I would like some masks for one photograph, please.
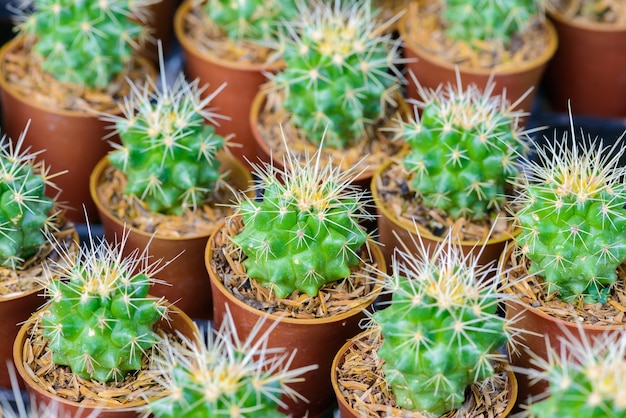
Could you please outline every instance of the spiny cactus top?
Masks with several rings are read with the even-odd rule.
[[[361,138],[372,125],[384,116],[390,103],[394,103],[393,94],[399,87],[399,81],[402,77],[396,66],[399,62],[399,40],[393,40],[391,33],[384,33],[369,0],[330,1],[325,4],[320,0],[315,0],[308,7],[301,5],[298,16],[290,23],[291,27],[281,39],[285,69],[271,78],[270,84],[275,90],[284,92],[283,108],[287,110],[291,124],[303,132],[307,140],[317,143],[327,130],[324,143],[331,147],[341,148]]]
[[[246,198],[240,202],[237,209],[243,220],[244,228],[232,241],[248,256],[243,262],[249,276],[272,289],[277,297],[282,298],[298,290],[312,296],[316,296],[321,285],[349,277],[352,267],[360,262],[359,251],[369,236],[359,221],[372,218],[366,209],[371,200],[366,193],[350,184],[359,173],[356,166],[344,171],[334,165],[331,158],[326,162],[321,160],[320,147],[313,157],[306,155],[302,161],[287,152],[284,163],[285,169],[281,170],[268,163],[256,167],[255,171],[258,181],[255,187],[264,192],[261,202]]]
[[[154,0],[26,0],[27,5],[32,5],[32,12],[29,8],[24,20],[20,25],[20,32],[35,39],[34,51],[43,58],[43,69],[59,81],[92,87],[104,87],[119,74],[123,72],[130,61],[147,37],[146,28],[138,22],[146,17],[146,6],[154,2]]]
[[[511,339],[511,328],[506,319],[497,314],[497,306],[504,296],[497,289],[497,284],[491,276],[493,268],[479,267],[475,258],[464,255],[461,248],[453,244],[449,235],[430,258],[423,244],[419,254],[408,254],[396,249],[393,262],[393,274],[389,279],[388,287],[393,291],[390,306],[374,313],[373,318],[382,331],[383,342],[377,353],[384,361],[383,368],[385,379],[390,385],[398,405],[403,408],[416,411],[426,411],[437,416],[461,407],[464,401],[466,388],[472,383],[481,381],[493,374],[492,360],[499,358],[496,350]]]
[[[601,140],[587,138],[571,141],[565,132],[563,138],[555,138],[544,147],[538,147],[538,160],[529,162],[519,185],[519,208],[516,214],[522,229],[516,240],[523,252],[531,261],[529,272],[545,278],[548,292],[558,291],[558,298],[568,301],[575,301],[582,297],[589,302],[606,302],[611,288],[617,277],[616,269],[626,258],[626,166],[621,165],[620,159],[626,152],[622,135],[613,146],[604,147]],[[572,139],[576,136],[572,125]]]
[[[490,82],[482,92],[474,83],[463,89],[460,79],[456,86],[450,84],[435,90],[418,87],[422,101],[417,104],[421,109],[421,119],[415,110],[415,116],[406,122],[400,121],[397,136],[406,139],[411,149],[403,159],[403,165],[413,176],[409,186],[422,200],[425,206],[442,210],[453,218],[467,217],[473,219],[485,218],[506,201],[506,194],[509,183],[518,173],[518,156],[525,151],[525,131],[520,127],[519,118],[527,114],[520,111],[514,111],[505,97],[492,95],[495,84]]]
[[[0,265],[10,268],[18,268],[24,260],[34,255],[37,251],[46,241],[45,233],[51,225],[52,211],[54,200],[45,196],[46,185],[49,181],[48,173],[43,163],[34,161],[38,153],[30,153],[22,149],[24,138],[27,132],[27,127],[15,144],[8,137],[4,136],[0,140]]]
[[[154,367],[159,375],[168,395],[151,402],[148,406],[151,413],[158,418],[204,417],[209,418],[225,417],[272,418],[286,416],[277,409],[285,406],[280,398],[283,394],[291,398],[302,399],[289,385],[302,379],[305,373],[318,367],[314,365],[293,369],[289,369],[294,354],[278,348],[267,349],[268,338],[277,323],[270,324],[263,333],[261,329],[266,320],[261,318],[244,342],[239,339],[235,322],[228,310],[219,329],[210,334],[206,345],[187,344],[192,348],[183,350],[170,344],[160,347],[160,354],[155,357]]]
[[[161,90],[151,83],[141,91],[133,84],[131,96],[122,105],[123,115],[106,115],[103,119],[114,123],[122,145],[112,144],[116,149],[109,154],[109,162],[127,175],[126,195],[137,197],[145,203],[151,211],[169,214],[180,214],[187,209],[195,210],[213,190],[220,175],[218,170],[220,163],[216,153],[224,146],[225,139],[215,133],[215,128],[206,121],[214,122],[215,115],[206,108],[221,88],[202,100],[201,95],[205,88],[199,88],[197,80],[189,84],[181,73],[173,86],[168,87],[162,67]]]
[[[41,318],[42,332],[53,355],[52,360],[55,364],[69,366],[74,373],[83,378],[104,382],[121,379],[128,373],[141,368],[146,351],[160,339],[152,328],[159,318],[166,316],[167,310],[162,300],[149,297],[148,293],[155,271],[154,264],[149,265],[146,253],[139,254],[137,250],[124,258],[123,251],[126,235],[119,244],[109,244],[104,239],[98,240],[90,239],[88,245],[81,246],[78,258],[63,257],[61,261],[50,267],[61,279],[47,281],[46,287],[49,298],[48,307]]]

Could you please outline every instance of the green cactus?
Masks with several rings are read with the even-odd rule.
[[[436,416],[461,407],[464,401],[466,388],[473,383],[482,381],[494,373],[492,361],[502,357],[495,351],[511,339],[511,323],[497,313],[497,307],[505,295],[497,291],[498,284],[493,278],[493,268],[478,267],[477,260],[470,255],[464,255],[461,248],[453,244],[448,235],[443,244],[430,256],[422,243],[417,254],[410,254],[397,250],[394,255],[393,272],[387,284],[393,293],[389,306],[373,314],[373,320],[381,329],[383,342],[376,354],[384,361],[382,366],[386,381],[390,386],[397,404],[404,409],[430,413]]]
[[[359,250],[368,241],[368,235],[360,221],[373,219],[366,209],[372,199],[350,183],[358,174],[356,165],[344,171],[334,165],[331,158],[325,163],[321,161],[321,147],[314,156],[304,156],[302,161],[288,152],[284,162],[285,170],[280,170],[268,162],[254,168],[258,180],[255,188],[263,191],[263,199],[258,201],[247,198],[240,201],[237,210],[245,224],[242,230],[232,241],[248,256],[243,262],[248,276],[271,288],[278,298],[282,298],[298,290],[315,297],[322,285],[348,277],[351,273],[351,266],[355,266],[360,262]]]
[[[612,147],[604,147],[601,140],[569,140],[566,133],[562,139],[557,139],[537,149],[538,160],[526,162],[528,167],[519,183],[519,208],[515,214],[523,231],[515,239],[530,262],[529,273],[543,277],[547,285],[547,293],[558,292],[558,297],[565,301],[578,301],[581,297],[588,302],[606,302],[611,288],[617,279],[616,269],[626,258],[626,184],[622,183],[626,175],[626,167],[620,165],[620,158],[626,153],[621,136]],[[576,137],[572,121],[572,138]]]
[[[208,337],[206,345],[187,344],[190,349],[183,350],[170,344],[160,347],[160,354],[155,358],[154,367],[165,387],[168,395],[150,402],[148,406],[149,411],[157,418],[226,417],[264,418],[285,417],[277,408],[286,408],[281,395],[295,399],[303,398],[289,386],[293,383],[302,380],[302,375],[319,366],[315,365],[289,369],[294,354],[278,348],[267,349],[268,338],[278,322],[271,323],[263,330],[266,320],[261,318],[244,342],[240,340],[237,333],[237,326],[228,310],[218,331],[214,330]]]
[[[57,80],[88,87],[105,87],[119,74],[123,72],[139,48],[147,38],[147,29],[137,21],[148,12],[144,8],[155,0],[110,0],[104,1],[82,0],[30,0],[26,2],[31,7],[20,26],[21,33],[35,40],[33,51],[43,59],[42,68]]]
[[[413,176],[409,186],[422,201],[425,206],[441,210],[454,218],[466,217],[472,219],[484,219],[505,202],[510,181],[518,175],[518,157],[525,152],[526,146],[524,139],[527,133],[520,127],[519,119],[527,113],[513,110],[504,96],[493,95],[494,83],[489,82],[482,92],[474,83],[463,89],[460,80],[456,86],[449,84],[444,88],[433,90],[419,86],[421,118],[415,110],[415,116],[405,122],[400,120],[396,135],[405,139],[411,149],[403,159],[403,165]]]
[[[363,137],[386,113],[389,104],[395,103],[393,96],[398,89],[402,77],[396,66],[400,61],[399,54],[400,40],[394,40],[390,33],[384,33],[369,1],[350,0],[341,2],[336,1],[325,4],[316,0],[309,6],[300,5],[298,16],[292,22],[293,27],[281,37],[282,55],[285,62],[285,69],[270,78],[270,89],[282,92],[284,98],[282,106],[288,113],[290,122],[304,133],[305,138],[317,144],[322,136],[326,145],[330,147],[341,148]]]
[[[81,247],[78,257],[64,259],[50,267],[61,279],[47,281],[46,289],[49,297],[48,306],[41,319],[42,334],[47,339],[54,364],[69,366],[73,373],[83,378],[104,382],[122,379],[127,373],[141,368],[146,351],[160,340],[153,328],[156,322],[168,312],[162,300],[149,297],[148,292],[153,281],[154,265],[148,265],[147,254],[134,251],[128,256],[123,256],[126,235],[119,244],[109,244],[103,239],[97,241],[93,239],[86,245]]]
[[[132,84],[131,96],[122,105],[122,115],[108,115],[102,118],[113,123],[121,141],[121,145],[113,144],[116,149],[109,153],[109,160],[112,165],[123,172],[127,176],[126,195],[137,197],[145,203],[150,211],[169,214],[180,214],[188,209],[195,210],[214,189],[220,176],[219,169],[220,163],[216,153],[225,145],[225,138],[216,134],[214,127],[206,121],[214,123],[215,114],[207,110],[207,106],[223,86],[202,100],[201,95],[206,87],[198,88],[198,80],[189,84],[181,73],[171,88],[163,77],[160,89],[156,89],[149,80],[149,87],[140,90]]]
[[[43,163],[35,161],[38,153],[29,153],[29,149],[23,150],[23,141],[28,129],[28,125],[15,144],[7,137],[3,135],[0,144],[0,265],[13,269],[18,269],[25,260],[34,255],[37,251],[46,241],[45,234],[52,224],[54,200],[45,195],[46,185],[50,182],[48,172]]]

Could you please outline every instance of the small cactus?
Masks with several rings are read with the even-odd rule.
[[[368,239],[368,235],[360,221],[373,217],[365,210],[371,199],[367,199],[367,194],[350,183],[359,173],[356,165],[344,171],[333,165],[332,157],[326,162],[321,161],[321,145],[313,157],[305,155],[302,161],[288,152],[284,160],[285,169],[281,170],[270,163],[263,163],[254,170],[259,180],[254,187],[264,193],[261,201],[246,198],[238,203],[237,212],[241,215],[244,225],[242,230],[232,241],[248,256],[243,262],[248,276],[271,288],[278,298],[282,298],[298,290],[315,297],[322,285],[348,277],[351,273],[351,266],[356,266],[360,260],[359,251]]]
[[[517,218],[522,229],[516,240],[524,255],[531,261],[529,273],[543,277],[547,285],[547,293],[558,292],[558,297],[565,301],[577,301],[581,298],[590,303],[607,301],[609,292],[617,277],[616,269],[626,258],[626,185],[623,181],[626,176],[626,167],[620,165],[620,159],[626,152],[621,136],[612,147],[604,147],[601,140],[585,140],[583,131],[581,141],[576,140],[572,121],[572,139],[568,141],[567,132],[562,139],[555,138],[544,147],[537,147],[537,161],[528,161],[526,170],[518,185],[519,190]]]
[[[216,155],[225,143],[225,138],[216,134],[214,126],[206,122],[215,123],[215,115],[207,109],[207,105],[222,90],[220,88],[202,100],[201,95],[206,87],[198,88],[198,80],[188,84],[182,72],[171,87],[166,82],[162,67],[161,89],[157,89],[150,80],[145,88],[141,89],[131,83],[131,94],[121,106],[123,115],[107,115],[102,118],[113,123],[121,141],[121,145],[113,144],[116,149],[109,154],[109,162],[127,176],[125,194],[136,197],[145,203],[150,211],[169,214],[182,214],[186,209],[194,210],[206,200],[220,176],[219,171],[220,162]]]
[[[236,326],[231,314],[228,310],[220,327],[210,333],[206,345],[186,344],[192,348],[183,350],[170,344],[159,346],[161,354],[155,357],[154,367],[159,375],[168,395],[150,402],[148,406],[149,411],[157,418],[201,417],[212,418],[222,417],[269,418],[286,416],[277,409],[285,406],[280,395],[296,399],[304,399],[288,385],[303,380],[302,374],[319,367],[315,365],[293,369],[289,369],[295,352],[288,353],[281,349],[267,347],[268,339],[277,322],[272,323],[262,332],[262,327],[267,320],[261,318],[244,342],[239,339]]]
[[[524,138],[526,133],[520,126],[520,118],[527,114],[513,109],[504,96],[492,95],[495,84],[490,81],[482,92],[474,83],[463,89],[459,78],[457,85],[448,84],[445,88],[427,89],[417,85],[422,101],[417,104],[421,109],[421,118],[416,108],[415,116],[393,128],[409,145],[410,151],[403,159],[403,166],[413,175],[410,186],[426,207],[438,209],[455,218],[466,217],[472,219],[482,219],[501,207],[506,200],[507,188],[518,173],[518,158],[526,149]]]
[[[373,313],[373,320],[381,329],[383,341],[376,354],[384,361],[383,368],[386,382],[390,385],[397,404],[404,409],[430,413],[436,416],[461,407],[464,401],[466,388],[473,383],[482,381],[494,373],[492,361],[503,357],[495,352],[504,344],[511,341],[512,329],[510,322],[497,313],[498,304],[503,300],[504,294],[497,291],[498,284],[493,278],[493,267],[479,267],[475,258],[470,255],[463,255],[462,249],[454,244],[449,235],[430,257],[422,242],[417,254],[410,254],[396,249],[393,262],[393,275],[388,278],[388,286],[392,293],[392,299],[388,307]]]
[[[102,239],[98,241],[91,239],[87,246],[82,246],[76,259],[64,259],[50,267],[60,280],[49,280],[45,286],[49,297],[48,306],[41,317],[42,335],[47,339],[54,364],[69,366],[73,373],[83,378],[104,382],[122,379],[127,373],[141,368],[146,351],[160,340],[153,327],[158,320],[166,315],[167,309],[162,300],[149,297],[148,292],[155,273],[155,264],[149,265],[146,254],[139,254],[137,249],[124,258],[123,249],[127,235],[120,243],[113,245]]]
[[[26,0],[23,10],[26,15],[19,26],[20,32],[35,41],[33,51],[41,57],[43,70],[50,74],[57,80],[87,87],[104,87],[124,71],[129,63],[148,37],[147,29],[136,20],[146,17],[146,6],[152,4],[155,0],[108,0],[104,1],[84,0]]]
[[[36,162],[37,153],[29,153],[29,149],[23,150],[24,138],[28,129],[28,125],[15,144],[5,135],[0,141],[0,265],[14,269],[19,269],[21,264],[28,258],[34,255],[37,251],[46,241],[45,235],[53,223],[54,211],[54,199],[45,196],[46,186],[50,179],[49,173],[42,162]]]
[[[388,106],[395,103],[393,95],[399,88],[401,75],[396,67],[401,61],[399,57],[400,41],[394,40],[391,34],[383,32],[384,24],[378,21],[377,16],[369,1],[351,0],[341,2],[337,0],[325,4],[320,0],[315,0],[309,7],[300,2],[299,15],[290,23],[290,27],[281,38],[282,56],[285,62],[284,70],[271,77],[269,88],[282,93],[283,99],[282,107],[288,112],[290,123],[303,132],[306,139],[316,143],[324,136],[324,143],[330,147],[341,148],[363,137],[374,124],[385,116]]]

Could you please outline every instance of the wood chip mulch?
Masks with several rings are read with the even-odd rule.
[[[552,0],[550,6],[552,10],[557,10],[563,15],[575,21],[583,23],[599,23],[621,27],[626,27],[626,3],[622,0],[599,0],[591,2],[587,0]]]
[[[608,302],[604,304],[598,303],[585,303],[582,299],[575,303],[566,303],[557,298],[556,293],[548,294],[544,282],[540,276],[529,275],[528,270],[530,262],[518,249],[511,249],[506,254],[506,260],[504,282],[521,301],[539,310],[548,315],[570,322],[588,325],[607,326],[623,326],[626,322],[626,293],[624,289],[624,281],[626,277],[626,263],[621,264],[617,270],[618,278],[613,288]]]
[[[352,269],[352,274],[346,279],[323,286],[314,298],[296,291],[286,299],[276,299],[268,289],[246,275],[245,268],[241,263],[245,258],[245,254],[233,245],[231,240],[242,228],[241,217],[234,217],[228,220],[225,225],[216,235],[213,245],[213,256],[211,260],[212,268],[222,280],[226,288],[230,290],[236,297],[253,308],[271,313],[280,313],[287,317],[305,319],[330,317],[359,307],[365,308],[373,301],[376,282],[381,283],[381,278],[376,270],[376,264],[372,262],[366,247],[362,251],[362,262]]]
[[[379,330],[374,329],[369,332],[362,334],[361,338],[355,339],[337,366],[337,376],[340,390],[345,399],[351,407],[367,418],[393,417],[414,418],[430,418],[431,416],[417,412],[405,410],[397,405],[389,387],[384,379],[384,374],[382,367],[384,361],[377,356],[376,352],[382,343]],[[471,385],[466,392],[465,404],[462,409],[447,412],[440,417],[444,418],[488,418],[499,417],[509,404],[510,400],[509,381],[509,376],[506,369],[506,363],[498,362],[494,364],[496,371],[494,375],[482,382]]]

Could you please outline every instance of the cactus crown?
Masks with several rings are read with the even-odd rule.
[[[427,89],[417,83],[421,102],[417,102],[414,115],[405,122],[400,120],[399,127],[394,127],[397,136],[406,140],[410,148],[409,152],[403,159],[403,165],[413,176],[409,186],[421,199],[425,206],[442,210],[453,218],[467,217],[473,219],[483,219],[506,201],[507,189],[511,180],[518,175],[518,156],[526,150],[524,139],[528,132],[521,129],[519,119],[528,113],[512,110],[515,104],[511,105],[504,96],[493,96],[494,83],[490,81],[482,92],[474,83],[463,89],[459,77],[456,86],[448,83],[445,88]],[[419,117],[417,107],[421,108],[421,117]]]
[[[513,329],[511,322],[497,313],[497,307],[506,295],[497,291],[499,285],[494,279],[493,266],[479,266],[476,256],[464,255],[461,247],[454,243],[449,234],[431,255],[420,240],[417,254],[411,254],[396,248],[392,264],[393,274],[389,276],[387,286],[392,292],[392,299],[388,307],[373,313],[373,320],[381,329],[383,342],[376,354],[384,360],[383,371],[399,406],[406,409],[430,413],[439,416],[444,413],[461,407],[464,401],[466,388],[473,383],[482,381],[494,373],[492,361],[502,357],[495,351],[504,344],[512,341]]]
[[[263,330],[266,319],[261,317],[244,342],[238,337],[236,324],[228,310],[218,330],[209,331],[207,344],[185,344],[191,348],[182,350],[177,346],[166,344],[159,345],[160,353],[155,357],[154,366],[168,395],[151,402],[148,406],[151,413],[158,418],[200,416],[210,418],[223,417],[270,418],[286,416],[277,410],[285,405],[281,398],[281,394],[294,399],[303,399],[300,394],[290,388],[290,384],[301,381],[304,373],[317,368],[317,365],[289,369],[296,351],[289,353],[281,348],[267,348],[268,339],[277,322],[272,323]]]
[[[146,6],[152,4],[155,0],[98,0],[26,0],[24,10],[25,16],[19,27],[22,34],[34,38],[34,51],[42,57],[42,69],[60,81],[90,87],[105,87],[119,74],[123,72],[140,46],[144,44],[148,36],[146,27],[138,22],[146,19]]]
[[[284,170],[274,167],[270,162],[255,166],[254,172],[258,180],[254,188],[264,193],[261,201],[255,201],[244,196],[237,206],[237,212],[241,215],[244,225],[242,231],[232,240],[248,257],[243,261],[248,276],[271,288],[277,297],[282,298],[297,290],[316,297],[320,286],[346,278],[351,274],[351,266],[356,266],[360,260],[359,251],[369,236],[359,221],[373,218],[366,210],[371,201],[370,196],[350,183],[359,175],[356,165],[345,171],[334,165],[331,156],[325,164],[321,159],[321,146],[313,156],[305,155],[302,161],[288,151],[284,159]]]
[[[41,162],[35,162],[38,153],[29,153],[29,149],[23,149],[23,143],[28,127],[28,125],[15,144],[8,137],[4,136],[0,140],[0,265],[13,269],[19,268],[26,259],[34,255],[37,251],[46,241],[45,234],[52,227],[54,199],[45,196],[46,186],[50,178],[48,171]]]
[[[214,117],[219,116],[206,109],[211,100],[220,92],[223,86],[202,100],[201,95],[206,87],[198,88],[198,80],[188,84],[182,72],[171,87],[167,85],[162,64],[161,73],[161,89],[156,89],[151,79],[142,90],[131,83],[131,94],[122,105],[123,115],[108,115],[102,118],[113,123],[121,141],[121,145],[113,144],[116,149],[109,154],[109,162],[127,176],[125,193],[143,201],[151,211],[170,214],[180,214],[188,209],[195,210],[214,189],[215,184],[220,177],[217,153],[225,144],[225,138],[216,134],[214,127],[206,122],[215,123]]]
[[[282,53],[286,69],[271,77],[270,88],[282,92],[284,99],[282,105],[289,115],[290,122],[309,140],[317,144],[325,131],[325,144],[331,147],[342,148],[366,134],[366,129],[371,127],[385,115],[388,105],[394,103],[393,94],[399,87],[399,81],[402,77],[396,65],[401,62],[399,55],[400,40],[393,40],[391,33],[383,33],[384,25],[379,22],[369,0],[365,1],[350,0],[341,2],[337,0],[325,4],[320,0],[315,0],[309,7],[299,2],[299,12],[285,36],[281,37]]]
[[[626,258],[626,183],[626,166],[620,166],[620,159],[626,152],[623,142],[624,134],[611,146],[604,147],[601,140],[582,137],[577,141],[572,121],[571,141],[566,132],[562,138],[549,141],[545,148],[537,147],[538,161],[529,161],[519,184],[519,207],[516,216],[522,229],[516,240],[522,251],[531,262],[529,273],[542,276],[547,284],[547,292],[557,291],[560,299],[567,301],[577,300],[582,297],[588,302],[606,302],[611,288],[617,277],[616,269]]]
[[[48,341],[50,350],[53,354],[52,360],[55,364],[69,366],[73,373],[83,378],[104,382],[122,379],[128,372],[140,370],[146,351],[160,339],[153,329],[158,319],[166,316],[167,310],[162,300],[149,297],[148,291],[153,281],[152,275],[158,272],[156,263],[148,264],[148,255],[137,250],[124,257],[123,250],[127,235],[118,244],[109,244],[103,239],[97,241],[91,238],[87,246],[82,246],[77,258],[65,257],[50,267],[55,272],[48,277],[60,277],[59,281],[50,279],[45,285],[49,297],[48,306],[41,318],[42,334]]]

